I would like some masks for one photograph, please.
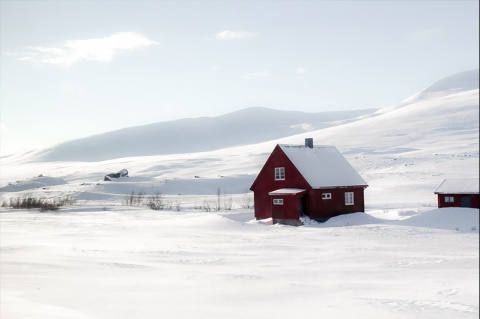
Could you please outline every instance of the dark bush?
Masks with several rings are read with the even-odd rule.
[[[57,210],[61,207],[67,205],[73,205],[76,201],[73,197],[56,198],[48,199],[42,198],[38,198],[31,196],[25,196],[23,197],[10,198],[9,203],[3,202],[2,205],[4,207],[10,207],[16,209],[31,209],[38,208],[44,211],[47,210]]]

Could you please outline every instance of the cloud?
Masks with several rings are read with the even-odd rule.
[[[79,40],[69,40],[65,41],[64,45],[60,47],[32,47],[32,52],[20,54],[20,59],[26,61],[31,61],[43,64],[50,64],[68,66],[84,61],[95,61],[106,62],[111,61],[116,54],[122,51],[140,49],[153,45],[157,43],[141,34],[133,32],[120,32],[103,38],[99,38]]]
[[[237,40],[249,37],[252,37],[257,35],[256,33],[240,31],[234,31],[227,30],[216,33],[215,38],[218,40]]]

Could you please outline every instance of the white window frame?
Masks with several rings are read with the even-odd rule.
[[[283,167],[275,167],[275,180],[285,180],[285,168]]]
[[[445,203],[454,203],[455,199],[454,200],[454,196],[445,196],[444,199]]]
[[[345,192],[345,205],[354,205],[354,192]]]
[[[322,199],[327,200],[327,199],[331,199],[332,198],[331,193],[322,193]]]
[[[273,205],[283,205],[283,199],[273,199]]]

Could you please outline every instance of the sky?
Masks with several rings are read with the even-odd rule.
[[[0,155],[6,155],[28,149],[46,147],[66,141],[124,128],[178,119],[220,115],[255,106],[310,112],[334,111],[390,107],[448,75],[479,68],[479,1],[473,1],[208,1],[10,1],[0,0]]]

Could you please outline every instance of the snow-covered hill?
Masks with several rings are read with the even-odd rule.
[[[45,161],[96,161],[113,159],[122,157],[174,154],[181,154],[215,150],[227,147],[251,144],[270,140],[327,127],[350,121],[360,116],[373,113],[376,109],[348,111],[310,113],[295,111],[282,111],[259,107],[252,107],[246,109],[216,117],[190,118],[147,125],[127,128],[81,139],[66,142],[42,151],[39,157]]]

